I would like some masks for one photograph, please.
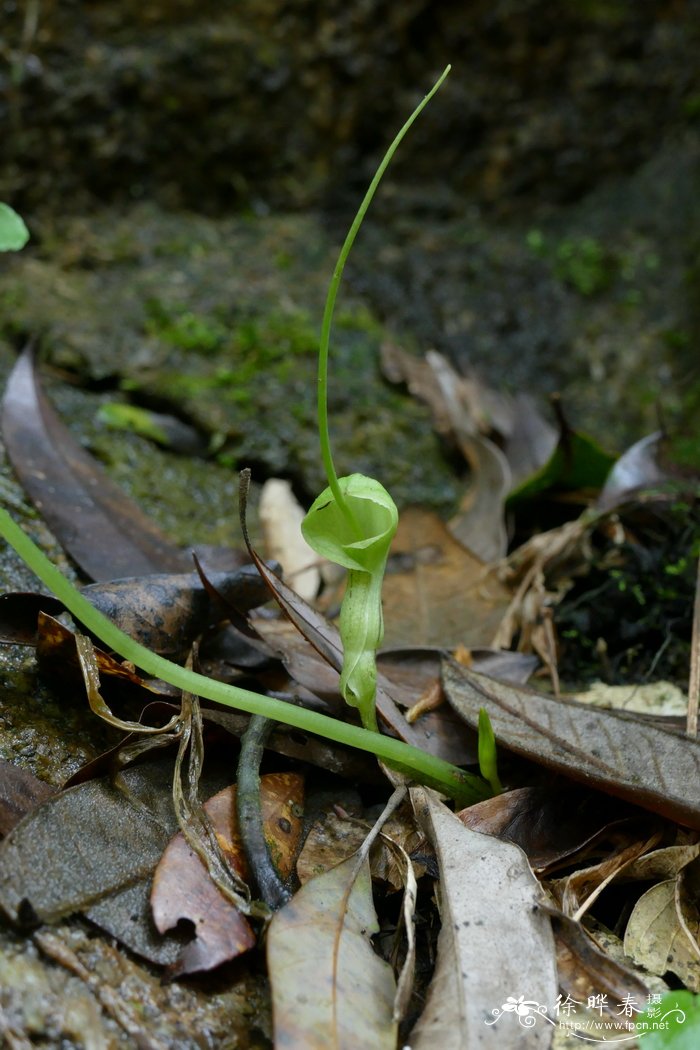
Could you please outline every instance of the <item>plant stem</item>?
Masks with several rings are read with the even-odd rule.
[[[275,720],[344,745],[367,751],[393,765],[400,766],[409,776],[442,792],[462,805],[471,804],[489,795],[484,782],[445,761],[398,740],[259,694],[214,680],[178,665],[152,652],[125,634],[95,608],[60,572],[4,510],[0,508],[0,532],[28,566],[82,624],[108,647],[149,674],[182,689],[226,706]]]
[[[395,137],[384,156],[361,203],[342,246],[329,287],[322,320],[319,350],[318,371],[318,400],[317,407],[319,436],[322,458],[329,486],[335,500],[354,528],[359,532],[354,515],[340,488],[331,450],[328,421],[328,362],[331,328],[336,299],[345,265],[357,234],[376,190],[396,150],[413,123],[440,87],[452,68],[448,65],[430,91],[416,108]]]

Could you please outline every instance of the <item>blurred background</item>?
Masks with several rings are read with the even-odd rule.
[[[234,4],[196,0],[0,0],[0,196],[24,215],[34,237],[23,254],[3,260],[0,287],[0,359],[6,371],[20,347],[32,339],[57,382],[54,395],[85,443],[147,502],[153,485],[141,460],[148,437],[114,405],[161,412],[174,418],[214,470],[249,464],[261,475],[290,476],[303,496],[312,494],[321,481],[314,430],[314,355],[325,287],[348,222],[390,139],[448,61],[453,73],[402,145],[356,244],[337,316],[331,399],[340,470],[376,470],[401,502],[420,501],[447,510],[460,493],[450,455],[433,433],[427,410],[380,377],[380,349],[387,341],[419,356],[433,348],[497,388],[532,393],[545,408],[547,395],[559,391],[568,420],[616,452],[666,422],[673,428],[679,458],[700,461],[698,338],[700,331],[700,17],[699,0],[402,0],[243,0]],[[160,441],[153,469],[164,470],[160,456],[182,452],[174,441]]]

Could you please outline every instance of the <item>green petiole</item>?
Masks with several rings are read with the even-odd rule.
[[[272,698],[214,680],[180,666],[152,652],[125,634],[95,608],[60,572],[4,510],[0,507],[0,532],[27,565],[64,604],[73,616],[108,647],[149,674],[184,690],[229,707],[266,717],[347,746],[366,751],[402,770],[413,779],[434,788],[465,807],[488,796],[488,790],[481,780],[444,761],[403,742]]]

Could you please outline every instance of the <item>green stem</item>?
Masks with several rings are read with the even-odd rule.
[[[345,265],[359,229],[378,186],[396,150],[413,123],[440,87],[452,68],[448,65],[436,83],[413,112],[393,140],[377,170],[361,203],[341,249],[328,290],[321,327],[318,368],[318,401],[317,406],[319,438],[324,467],[330,489],[336,502],[352,525],[359,532],[353,512],[340,489],[331,450],[328,420],[328,362],[331,328],[336,299]]]
[[[398,765],[418,781],[434,787],[462,805],[471,804],[489,795],[481,778],[473,777],[447,762],[400,741],[281,701],[211,679],[180,666],[152,652],[126,635],[101,613],[69,582],[4,510],[0,508],[0,532],[29,567],[81,623],[107,646],[151,675],[182,689],[226,706],[275,720],[344,745],[369,752],[389,763]]]

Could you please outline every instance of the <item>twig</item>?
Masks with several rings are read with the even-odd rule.
[[[253,715],[246,730],[241,739],[241,748],[237,773],[236,805],[240,834],[247,860],[263,900],[271,908],[276,910],[291,899],[292,891],[280,876],[271,857],[264,833],[260,788],[260,767],[267,738],[274,725],[273,721],[262,716]]]

